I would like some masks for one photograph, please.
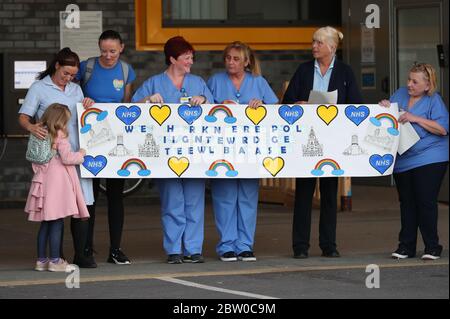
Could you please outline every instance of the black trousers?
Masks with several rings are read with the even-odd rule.
[[[441,162],[418,167],[402,173],[395,173],[394,176],[399,197],[401,216],[401,229],[399,235],[399,247],[406,249],[409,253],[414,255],[416,253],[417,233],[417,229],[420,229],[425,246],[425,253],[429,253],[434,251],[441,252],[442,248],[439,244],[437,228],[438,218],[438,206],[437,201],[441,184],[448,166],[448,162]]]
[[[116,249],[120,248],[124,219],[123,191],[125,179],[106,179],[106,191],[108,210],[108,217],[110,240],[110,249]],[[95,204],[97,200],[100,186],[100,179],[93,179],[93,187],[95,200],[94,205],[87,206],[90,214],[89,223],[88,237],[86,245],[86,249],[91,249],[94,245],[95,208]]]
[[[307,252],[310,246],[309,243],[310,239],[311,225],[312,200],[316,183],[316,178],[296,178],[295,202],[293,222],[293,230],[292,235],[294,255],[303,252]],[[319,178],[320,188],[320,211],[319,234],[319,245],[322,251],[328,252],[336,250],[336,234],[337,212],[337,201],[338,177]]]

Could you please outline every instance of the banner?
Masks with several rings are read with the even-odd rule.
[[[252,109],[245,105],[225,105],[207,104],[199,106],[184,104],[98,104],[85,110],[81,104],[77,105],[78,110],[80,147],[87,151],[81,171],[83,177],[136,178],[271,178],[349,176],[379,176],[392,174],[399,141],[398,111],[396,105],[386,108],[376,105],[265,105]]]

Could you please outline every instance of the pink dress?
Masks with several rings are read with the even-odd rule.
[[[41,165],[32,163],[34,173],[25,209],[29,216],[28,220],[33,221],[47,221],[54,220],[70,216],[77,218],[83,218],[90,217],[84,199],[75,166],[83,162],[83,155],[79,152],[72,152],[71,147],[68,140],[60,130],[53,146],[58,152],[48,163]]]

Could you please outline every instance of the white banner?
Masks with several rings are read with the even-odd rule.
[[[85,110],[78,104],[80,146],[88,151],[81,170],[83,177],[138,178],[266,178],[352,176],[379,176],[392,174],[399,141],[398,107],[384,108],[378,105],[266,105],[253,109],[243,105],[225,105],[207,104],[200,106],[192,106],[185,104],[96,104]]]

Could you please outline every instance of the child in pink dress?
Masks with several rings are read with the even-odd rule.
[[[32,164],[34,173],[25,209],[29,216],[28,220],[41,222],[37,240],[38,254],[35,270],[40,271],[65,271],[68,264],[60,255],[60,250],[64,218],[70,216],[77,218],[86,219],[89,215],[81,189],[75,166],[81,164],[86,153],[83,148],[77,152],[73,152],[69,143],[67,127],[71,114],[67,106],[55,103],[48,107],[41,118],[41,122],[47,129],[52,141],[52,147],[57,153],[47,164]],[[49,259],[46,252],[47,242],[50,247]]]

